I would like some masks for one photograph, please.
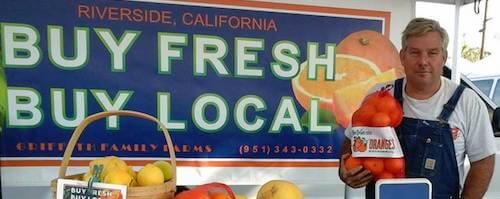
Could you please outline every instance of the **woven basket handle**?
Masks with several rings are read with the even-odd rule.
[[[111,116],[130,116],[144,119],[152,121],[157,123],[160,127],[163,132],[167,144],[170,157],[170,162],[173,167],[173,176],[172,180],[176,185],[176,160],[175,155],[174,146],[169,133],[166,126],[154,117],[147,114],[135,111],[123,110],[117,111],[110,111],[102,112],[91,115],[87,117],[78,125],[74,131],[66,148],[64,154],[59,171],[59,178],[62,178],[66,176],[67,169],[71,155],[78,140],[84,129],[91,123],[97,120]]]

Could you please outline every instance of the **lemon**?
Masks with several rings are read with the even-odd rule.
[[[162,172],[164,177],[164,181],[167,181],[173,178],[173,169],[172,165],[168,162],[164,161],[157,161],[153,163],[156,166],[161,169]]]
[[[99,158],[94,160],[89,163],[89,167],[90,173],[93,173],[94,166],[99,165],[103,165],[103,168],[101,173],[99,177],[101,181],[104,181],[104,178],[112,171],[119,170],[126,171],[129,169],[127,165],[124,161],[119,158],[115,156],[108,156],[104,158]]]
[[[104,183],[117,184],[126,185],[129,186],[133,179],[129,174],[127,171],[119,170],[114,170],[112,171],[111,171],[106,175],[104,179]]]
[[[131,166],[128,166],[127,172],[128,172],[130,176],[134,179],[136,179],[137,175],[137,174],[133,169]]]
[[[127,171],[128,171],[128,167],[127,165],[124,161],[119,158],[115,156],[108,156],[104,158],[106,163],[101,174],[101,177],[106,176],[111,172],[116,170]]]
[[[137,174],[137,181],[140,187],[141,186],[148,186],[159,185],[163,183],[164,182],[164,178],[163,173],[160,168],[152,164],[147,164],[147,165],[140,169],[138,173]]]

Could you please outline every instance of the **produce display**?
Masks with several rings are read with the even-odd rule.
[[[172,179],[174,174],[174,169],[170,163],[166,161],[160,160],[147,164],[135,172],[132,167],[127,165],[125,161],[115,156],[108,156],[106,157],[93,160],[89,163],[89,170],[83,175],[81,180],[89,182],[92,176],[98,176],[98,178],[95,182],[124,185],[132,187],[151,186],[159,185]],[[228,185],[214,182],[198,186],[179,193],[175,196],[175,199],[247,199],[246,196],[235,194]],[[272,188],[273,190],[273,194],[265,194],[260,199],[282,199],[280,198],[294,199],[299,197],[288,197],[292,194],[303,196],[298,188],[290,182],[284,181],[276,181],[265,185],[262,189],[266,193]],[[291,193],[287,195],[281,195],[283,194],[277,191],[278,195],[274,194],[275,189]]]
[[[359,109],[354,112],[352,119],[352,126],[355,127],[360,126],[383,127],[389,126],[392,127],[397,127],[401,123],[402,119],[402,110],[401,106],[397,100],[390,94],[388,90],[384,89],[368,96]]]
[[[107,156],[107,157],[96,159],[89,163],[89,169],[83,176],[82,180],[87,181],[95,174],[98,173],[98,182],[102,182],[112,184],[118,184],[130,186],[151,186],[163,184],[163,183],[172,179],[173,175],[172,167],[169,162],[160,160],[152,163],[147,164],[138,171],[134,171],[131,166],[127,166],[126,162],[115,156]],[[96,168],[101,168],[97,172]]]
[[[344,163],[346,169],[349,170],[361,166],[371,172],[375,180],[380,179],[401,178],[405,177],[404,169],[405,167],[400,144],[394,130],[402,121],[402,109],[399,103],[385,87],[367,97],[360,108],[354,112],[352,119],[353,133],[351,140],[351,149],[353,153]]]
[[[189,190],[181,192],[175,196],[175,199],[247,199],[247,197],[242,195],[235,194],[231,188],[226,184],[214,182],[197,186]],[[259,190],[257,194],[257,199],[304,199],[302,191],[292,182],[285,180],[271,180],[262,185]]]

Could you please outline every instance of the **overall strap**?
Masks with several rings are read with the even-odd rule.
[[[443,122],[449,121],[448,120],[455,108],[465,88],[463,85],[459,85],[452,96],[444,106],[443,104],[443,109],[437,119],[438,119]]]
[[[398,101],[400,104],[401,106],[403,103],[403,94],[402,96],[403,90],[403,78],[402,78],[395,80],[394,92],[394,96]]]

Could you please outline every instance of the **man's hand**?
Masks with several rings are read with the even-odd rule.
[[[348,185],[353,188],[360,188],[365,186],[369,183],[371,182],[373,177],[369,171],[365,169],[361,166],[358,166],[348,171],[346,170],[345,166],[345,162],[350,156],[349,152],[345,154],[343,154],[340,162],[339,175],[341,180]]]

